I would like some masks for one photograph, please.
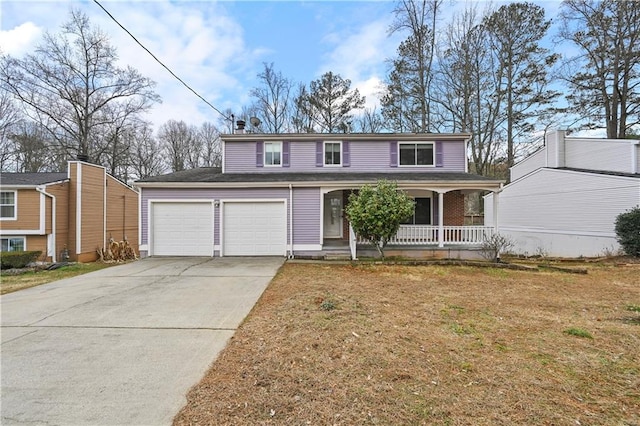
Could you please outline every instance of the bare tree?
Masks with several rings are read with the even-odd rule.
[[[375,108],[365,108],[360,116],[356,118],[355,131],[365,133],[378,133],[382,132],[385,128],[384,120],[381,114]]]
[[[165,172],[168,166],[165,160],[164,154],[158,142],[153,136],[153,131],[150,124],[142,121],[134,130],[130,151],[130,174],[132,178],[142,179],[147,177],[159,175]]]
[[[569,84],[571,92],[567,98],[572,109],[588,121],[587,126],[593,128],[604,125],[608,138],[624,138],[629,130],[634,126],[640,124],[640,47],[640,1],[588,0],[564,0],[561,18],[562,25],[559,34],[561,38],[570,42],[578,48],[579,54],[564,63],[564,78]]]
[[[262,85],[251,90],[250,94],[255,100],[256,115],[262,120],[261,131],[268,133],[284,133],[288,130],[290,121],[289,118],[291,106],[291,93],[293,86],[292,81],[283,76],[281,72],[275,70],[273,64],[264,63],[264,70],[258,76]]]
[[[96,27],[91,26],[88,17],[78,10],[72,10],[69,21],[62,26],[61,32],[57,34],[45,33],[44,38],[33,54],[28,54],[22,59],[4,55],[0,62],[0,85],[22,102],[29,116],[36,121],[43,116],[50,120],[47,127],[60,145],[70,154],[74,152],[90,156],[94,154],[93,142],[105,134],[105,124],[110,122],[110,114],[106,111],[109,106],[111,114],[118,109],[120,115],[125,114],[129,116],[147,111],[160,98],[152,91],[154,83],[131,67],[121,68],[116,67],[117,51],[110,43],[108,37]]]
[[[158,137],[169,163],[170,169],[174,172],[184,170],[188,168],[198,167],[198,163],[200,155],[199,143],[197,135],[197,129],[193,126],[189,126],[183,121],[170,120],[161,126],[158,132]]]
[[[500,133],[500,127],[504,119],[501,113],[500,105],[501,101],[497,71],[498,67],[488,42],[488,35],[484,26],[480,25],[480,18],[475,7],[471,6],[456,15],[445,31],[443,44],[439,54],[440,67],[436,86],[437,88],[438,109],[447,131],[471,133],[472,137],[469,143],[472,171],[484,175],[490,173],[492,164],[499,153],[503,138]]]
[[[201,158],[200,165],[204,167],[220,167],[222,162],[221,143],[220,132],[212,123],[206,122],[201,125],[197,135],[200,140],[201,152]]]
[[[291,124],[295,133],[311,133],[315,132],[314,128],[314,124],[317,119],[316,117],[317,113],[314,109],[310,102],[310,94],[305,84],[300,83],[297,88],[296,94],[294,100],[293,109],[291,119]]]
[[[4,171],[12,170],[15,166],[15,156],[16,152],[12,136],[16,133],[18,124],[22,121],[22,116],[14,103],[9,93],[0,89],[0,169]]]

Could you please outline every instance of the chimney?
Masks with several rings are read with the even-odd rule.
[[[237,124],[236,134],[243,134],[245,130],[245,128],[246,122],[243,120],[237,120],[236,124]]]
[[[79,161],[88,162],[89,160],[89,158],[87,154],[78,153],[77,156],[77,160]]]

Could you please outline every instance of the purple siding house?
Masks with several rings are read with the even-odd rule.
[[[401,228],[387,249],[430,251],[434,255],[445,252],[450,258],[453,250],[458,254],[479,244],[484,236],[494,231],[493,226],[464,226],[464,195],[479,191],[489,191],[497,194],[504,182],[468,173],[466,153],[467,134],[260,134],[239,132],[222,136],[222,168],[200,168],[147,178],[135,183],[140,189],[140,251],[143,256],[246,256],[274,255],[292,257],[320,257],[341,254],[353,258],[367,246],[353,232],[344,213],[349,194],[365,184],[375,184],[378,179],[392,180],[416,200],[415,214]]]

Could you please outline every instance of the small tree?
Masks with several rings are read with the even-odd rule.
[[[384,249],[388,242],[397,232],[401,223],[412,215],[414,210],[414,203],[404,191],[399,191],[395,182],[381,180],[374,186],[366,185],[361,188],[358,193],[352,193],[349,197],[349,201],[345,211],[348,218],[356,234],[367,239],[380,253],[381,258],[384,258]]]
[[[626,253],[631,256],[640,257],[640,205],[628,211],[620,214],[616,217],[615,226],[615,230],[618,241]]]
[[[509,250],[515,245],[514,241],[508,236],[497,233],[484,237],[481,248],[481,255],[488,260],[496,263],[500,261],[500,254]]]

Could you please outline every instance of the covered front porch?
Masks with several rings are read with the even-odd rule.
[[[456,258],[467,256],[461,251],[478,252],[484,241],[498,231],[496,224],[474,225],[465,225],[465,196],[480,191],[490,191],[495,194],[494,201],[497,209],[499,186],[479,188],[436,188],[402,187],[398,188],[404,190],[415,200],[414,216],[401,226],[395,236],[388,242],[385,251],[408,257],[451,257],[452,252]],[[323,228],[322,232],[323,250],[326,256],[356,259],[360,253],[365,256],[375,252],[375,248],[363,237],[356,235],[344,213],[352,189],[325,189],[323,193]]]

